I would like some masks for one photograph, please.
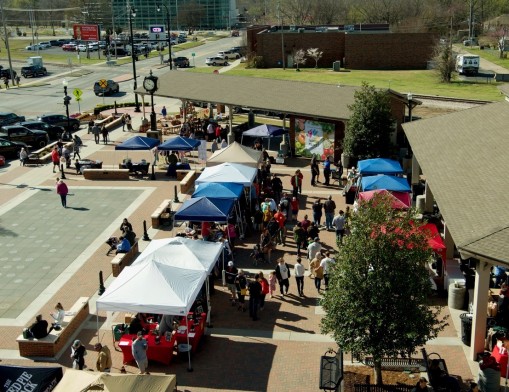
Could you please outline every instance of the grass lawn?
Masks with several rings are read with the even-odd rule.
[[[502,58],[504,59],[499,58],[499,51],[494,49],[488,49],[480,50],[479,47],[465,47],[465,50],[475,55],[478,55],[483,58],[502,67],[506,68],[509,73],[509,58]]]
[[[293,69],[246,69],[245,64],[241,64],[227,73],[231,75],[302,81],[321,83],[360,86],[364,80],[379,88],[389,88],[402,93],[408,93],[454,97],[459,98],[498,101],[504,99],[497,87],[498,83],[487,83],[485,79],[480,78],[475,82],[456,80],[449,84],[439,83],[433,70],[411,70],[407,71],[349,70],[338,72],[322,69],[305,68],[298,72]],[[192,72],[210,73],[219,67],[201,67],[190,70]]]

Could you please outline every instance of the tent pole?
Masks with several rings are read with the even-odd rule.
[[[187,371],[190,372],[194,371],[193,370],[191,363],[191,349],[189,349],[190,347],[189,335],[190,331],[189,328],[189,324],[188,313],[186,316],[186,324],[187,328],[186,333],[187,331],[187,337],[188,353],[188,367]]]
[[[207,323],[207,327],[212,327],[211,323],[211,308],[210,293],[210,289],[209,280],[207,276],[206,285],[207,304],[207,317],[206,321]]]

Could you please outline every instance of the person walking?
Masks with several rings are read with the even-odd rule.
[[[261,270],[258,275],[259,275],[259,280],[261,287],[261,294],[259,303],[260,307],[260,311],[264,309],[266,295],[270,293],[270,289],[269,282],[264,276],[263,272]]]
[[[102,125],[101,129],[101,133],[103,138],[103,143],[106,144],[107,144],[108,140],[108,131],[105,125]]]
[[[252,318],[254,322],[258,320],[257,313],[261,295],[262,295],[262,287],[259,281],[260,275],[256,274],[253,281],[250,282],[248,287],[249,289],[249,314]]]
[[[303,291],[304,287],[304,277],[305,269],[303,265],[301,263],[301,258],[297,256],[297,262],[294,267],[294,270],[297,288],[298,290],[299,296],[303,297],[304,295]]]
[[[325,178],[324,184],[325,186],[329,186],[330,185],[331,167],[331,157],[329,156],[327,156],[324,161],[323,164],[324,169],[323,167],[324,180]]]
[[[299,193],[302,193],[302,184],[303,176],[300,170],[298,168],[291,178],[291,184],[293,191],[293,197],[297,197]]]
[[[312,206],[313,216],[313,220],[314,224],[318,227],[320,227],[320,225],[322,214],[323,207],[322,198],[318,198],[313,204]]]
[[[100,343],[96,343],[94,346],[94,350],[98,352],[98,356],[96,362],[96,367],[97,371],[102,372],[110,373],[112,365],[112,360],[111,353],[108,347],[104,346]]]
[[[301,222],[297,222],[293,230],[294,240],[296,244],[297,250],[297,256],[300,256],[301,250],[301,249],[305,249],[305,245],[307,236],[306,237],[306,232],[302,227],[302,226]]]
[[[125,120],[128,132],[132,132],[133,128],[132,127],[132,120],[130,115],[128,114],[127,113]]]
[[[94,135],[94,139],[96,144],[99,144],[100,137],[100,133],[101,131],[98,125],[97,124],[94,124],[93,128],[92,126],[92,132]]]
[[[80,160],[81,160],[81,157],[79,153],[82,145],[82,141],[80,137],[78,135],[74,135],[73,138],[73,159],[75,159],[77,155]]]
[[[88,125],[87,134],[93,133],[92,132],[92,128],[94,127],[94,123],[95,124],[93,119],[90,119],[88,123]]]
[[[51,158],[53,165],[53,173],[55,173],[55,166],[59,171],[60,159],[60,155],[58,151],[58,147],[55,145],[51,153]]]
[[[270,298],[272,298],[276,289],[276,278],[275,271],[271,271],[269,274],[269,280],[268,278],[269,288],[269,292]]]
[[[336,207],[335,203],[332,199],[332,195],[329,195],[327,200],[325,201],[323,205],[325,216],[325,222],[326,230],[332,230],[333,228],[332,222],[333,220]]]
[[[83,370],[85,362],[84,356],[88,353],[87,352],[85,346],[83,345],[82,344],[80,340],[75,340],[72,346],[71,347],[71,355],[70,355],[73,360],[73,364],[72,365],[73,369],[76,369]]]
[[[237,300],[237,291],[235,285],[235,280],[237,276],[238,272],[237,268],[234,266],[234,262],[233,261],[229,261],[226,269],[225,270],[225,282],[227,287],[231,294],[231,298],[230,299],[232,307],[236,304]]]
[[[165,106],[163,106],[162,110],[161,108],[161,113],[163,117],[163,119],[166,119],[167,114],[167,110]]]
[[[278,258],[278,264],[275,269],[276,277],[278,281],[280,289],[281,296],[287,295],[289,290],[289,279],[291,275],[289,265],[285,262],[283,258]]]
[[[318,161],[316,155],[313,155],[310,165],[311,173],[311,184],[312,186],[316,186],[316,182],[320,182],[316,179],[319,175],[319,166]]]
[[[239,304],[237,309],[243,311],[244,313],[246,309],[245,304],[245,297],[247,294],[247,280],[244,274],[244,273],[243,269],[239,270],[238,274],[235,279],[235,283],[237,294]]]
[[[67,208],[66,202],[66,198],[68,193],[68,188],[66,184],[62,180],[57,177],[56,182],[56,191],[58,195],[60,195],[62,206],[65,208]]]
[[[325,257],[321,260],[320,265],[322,267],[323,273],[323,277],[325,286],[325,290],[327,290],[329,285],[329,275],[330,269],[335,260],[330,257],[330,252],[326,250]]]
[[[21,80],[19,75],[18,74],[15,78],[16,84],[19,88],[20,86],[20,80]]]
[[[340,245],[344,244],[343,243],[343,238],[345,234],[345,220],[344,211],[340,210],[338,215],[334,217],[333,221],[332,223],[335,228],[336,234],[336,238]]]
[[[319,241],[319,237],[315,237],[312,243],[309,244],[307,248],[308,257],[308,261],[310,262],[319,254],[322,249],[322,247]]]
[[[20,165],[25,166],[26,161],[28,160],[28,153],[25,147],[22,147],[22,148],[19,155],[20,159]]]
[[[122,132],[125,132],[126,120],[126,116],[124,113],[121,117],[122,128]]]
[[[311,261],[310,266],[310,270],[312,270],[312,274],[314,275],[315,287],[316,288],[318,293],[320,293],[321,287],[321,281],[323,278],[323,268],[320,264],[319,256],[320,257],[322,256],[318,253],[316,257]]]
[[[148,345],[147,341],[143,337],[143,331],[137,331],[137,336],[132,345],[132,354],[139,368],[141,374],[150,374],[147,369],[148,367],[148,360],[147,353]]]

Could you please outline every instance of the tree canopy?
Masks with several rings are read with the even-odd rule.
[[[372,356],[375,364],[375,378],[377,383],[381,384],[381,359],[388,356],[407,355],[435,337],[447,325],[445,319],[438,320],[439,309],[427,305],[431,289],[428,272],[424,266],[432,254],[427,241],[427,234],[415,227],[413,212],[397,212],[391,208],[390,198],[381,194],[362,204],[358,212],[352,215],[350,227],[351,231],[338,255],[337,260],[329,274],[329,287],[321,301],[326,314],[322,320],[321,327],[323,333],[331,333],[341,350]]]
[[[356,91],[354,95],[354,103],[348,107],[353,112],[348,122],[345,137],[343,142],[343,146],[345,154],[360,159],[365,159],[390,156],[391,148],[390,135],[394,130],[394,120],[392,116],[390,103],[388,92],[384,90],[378,90],[375,87],[364,82],[360,90]]]

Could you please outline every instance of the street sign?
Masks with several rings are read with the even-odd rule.
[[[81,101],[81,97],[77,97],[74,99],[78,102]]]
[[[107,88],[107,80],[103,79],[102,78],[99,82],[99,86],[104,89]]]
[[[76,87],[73,91],[73,95],[75,96],[76,100],[80,100],[81,97],[83,93],[82,90],[81,90],[77,88]]]
[[[195,58],[195,53],[194,52],[191,54],[193,58],[194,56]]]

